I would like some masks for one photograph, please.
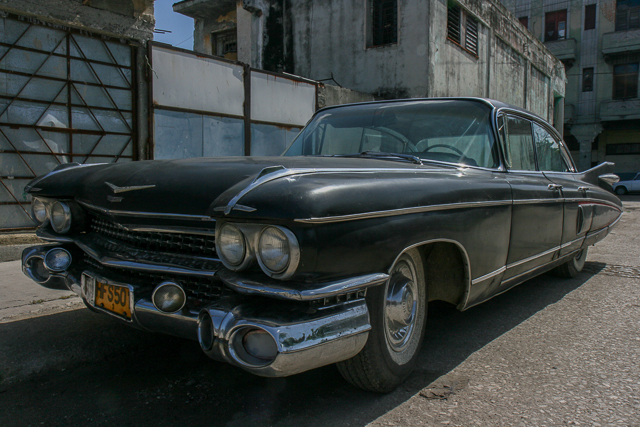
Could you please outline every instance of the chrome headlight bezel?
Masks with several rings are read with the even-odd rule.
[[[72,215],[70,206],[67,203],[58,201],[53,202],[48,210],[48,214],[49,220],[54,231],[60,234],[68,233],[71,228],[72,222]],[[54,216],[55,215],[54,210],[60,207],[62,216],[62,222],[58,225]]]
[[[278,279],[286,279],[292,276],[295,272],[298,266],[300,259],[300,248],[295,234],[288,229],[284,227],[272,225],[242,223],[227,221],[219,221],[216,225],[216,249],[218,256],[225,267],[232,271],[240,271],[245,270],[251,266],[256,260],[264,273],[273,278]],[[286,236],[288,242],[289,252],[289,263],[280,271],[272,271],[267,267],[257,254],[258,253],[259,241],[263,231],[270,227],[275,227]],[[225,258],[224,253],[221,249],[221,243],[220,239],[222,228],[228,225],[233,226],[239,230],[244,237],[245,247],[245,255],[243,260],[238,264],[231,263]]]
[[[299,245],[296,237],[291,231],[283,227],[270,225],[263,228],[257,240],[257,260],[264,273],[273,278],[281,279],[289,277],[294,273],[298,266],[300,255]],[[265,248],[262,247],[263,237],[268,230],[275,230],[283,235],[286,240],[288,252],[288,259],[287,264],[277,270],[270,268],[265,260],[264,251]]]
[[[34,221],[39,225],[40,225],[46,222],[48,218],[48,204],[44,201],[46,200],[41,198],[33,197],[31,205],[31,216]],[[40,211],[41,215],[38,215],[36,208],[37,205],[41,205],[41,209]],[[42,218],[38,217],[42,215]]]

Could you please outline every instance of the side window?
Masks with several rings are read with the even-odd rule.
[[[518,170],[535,171],[536,169],[531,124],[528,120],[510,116],[506,116],[506,120],[504,119],[504,125],[500,131],[503,138],[505,158],[507,168],[513,170]]]
[[[536,148],[539,169],[542,171],[568,172],[569,171],[563,159],[560,146],[556,140],[542,127],[535,123],[533,124],[534,134],[534,140]]]

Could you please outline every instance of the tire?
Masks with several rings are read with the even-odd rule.
[[[395,389],[410,375],[415,366],[424,335],[427,313],[427,289],[421,254],[416,248],[401,254],[391,272],[389,280],[384,284],[368,290],[366,299],[369,310],[372,329],[369,333],[368,341],[362,351],[352,358],[337,364],[339,371],[346,380],[357,387],[370,391],[386,393]]]
[[[568,278],[574,278],[583,270],[587,256],[588,248],[583,248],[577,255],[573,257],[567,262],[555,268],[554,271],[558,276]]]
[[[615,192],[615,193],[619,195],[623,195],[627,194],[627,190],[624,186],[623,186],[616,187]]]

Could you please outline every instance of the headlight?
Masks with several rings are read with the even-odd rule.
[[[62,234],[66,233],[70,230],[71,224],[71,211],[69,207],[66,203],[60,202],[55,202],[51,207],[49,216],[50,216],[51,225],[56,232]]]
[[[290,259],[290,250],[288,238],[281,229],[271,226],[264,229],[260,235],[258,247],[259,260],[264,267],[270,272],[276,274],[285,270],[289,263]]]
[[[224,224],[220,229],[219,236],[216,238],[218,250],[226,262],[233,266],[237,266],[241,264],[245,257],[246,251],[246,245],[244,235],[236,226],[229,224]]]
[[[37,198],[33,198],[31,209],[32,209],[32,218],[41,225],[47,218],[47,212],[45,203],[41,200]]]

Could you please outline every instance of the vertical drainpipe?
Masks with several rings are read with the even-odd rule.
[[[245,95],[244,104],[244,156],[251,156],[251,68],[248,64],[244,64],[243,76],[244,90]]]
[[[426,90],[425,97],[430,97],[430,84],[431,62],[431,20],[429,19],[431,16],[431,1],[427,1],[426,4],[427,21],[426,32],[426,51],[427,67],[426,85]]]
[[[147,63],[145,68],[147,77],[148,85],[147,89],[148,93],[148,140],[146,158],[152,160],[155,156],[155,146],[154,123],[155,119],[153,103],[153,92],[154,84],[153,80],[154,76],[152,55],[153,43],[152,41],[148,41],[146,50],[147,54]]]

